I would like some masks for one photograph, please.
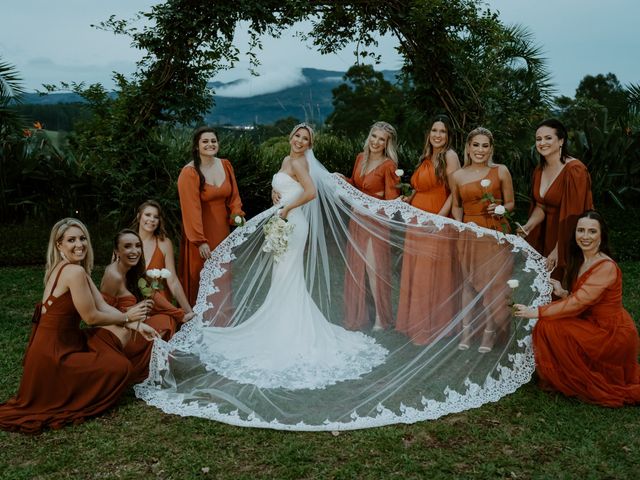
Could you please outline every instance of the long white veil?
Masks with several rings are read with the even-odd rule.
[[[309,150],[306,155],[318,197],[300,208],[310,227],[304,255],[304,283],[326,321],[355,332],[388,352],[368,370],[310,387],[304,382],[275,387],[249,379],[240,379],[206,356],[211,341],[237,340],[246,320],[255,321],[265,303],[279,300],[270,293],[274,263],[272,254],[263,252],[263,225],[276,213],[277,205],[261,213],[230,234],[215,250],[202,271],[195,317],[168,342],[155,341],[148,380],[134,388],[138,397],[168,413],[208,418],[235,425],[291,430],[346,430],[433,419],[500,399],[529,381],[534,370],[530,333],[534,322],[511,317],[509,302],[537,305],[549,302],[550,286],[541,256],[520,238],[426,213],[402,202],[378,200],[355,189],[336,174],[329,173]],[[242,347],[257,354],[285,356],[297,346],[293,329],[283,328],[276,312],[257,320],[264,325],[271,322],[277,330]],[[493,349],[487,353],[477,352],[484,330],[496,331]],[[267,378],[272,367],[263,366],[251,378]],[[331,358],[316,367],[331,375]],[[458,349],[463,336],[470,349]],[[507,287],[507,280],[517,280],[517,288]],[[209,335],[223,330],[232,332],[226,336]]]

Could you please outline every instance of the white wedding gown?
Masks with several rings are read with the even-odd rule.
[[[288,220],[294,227],[289,237],[287,250],[277,263],[273,263],[271,285],[264,302],[250,318],[235,327],[208,327],[203,329],[200,359],[207,368],[239,383],[250,384],[263,388],[310,389],[323,388],[341,381],[359,378],[383,362],[388,352],[371,337],[360,332],[349,331],[339,326],[328,322],[307,291],[304,275],[303,257],[309,229],[308,222],[300,207],[289,211]],[[273,176],[272,187],[281,194],[281,204],[290,204],[303,192],[302,186],[286,173],[278,172]]]

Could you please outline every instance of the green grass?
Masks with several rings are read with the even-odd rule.
[[[136,399],[131,392],[124,397],[117,408],[84,424],[33,436],[0,432],[0,479],[120,478],[125,479],[167,478],[176,479],[200,478],[233,479],[276,478],[288,479],[421,478],[614,479],[637,478],[640,461],[640,411],[637,406],[614,409],[598,407],[540,391],[534,384],[528,384],[499,402],[433,421],[340,433],[295,433],[234,427],[198,418],[184,418],[164,414]],[[21,374],[21,360],[28,336],[33,305],[42,294],[42,267],[0,268],[0,399],[5,400],[16,392]],[[640,318],[640,261],[621,264],[625,275],[625,304],[636,321]]]

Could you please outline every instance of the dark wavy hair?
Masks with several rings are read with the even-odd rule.
[[[136,216],[134,220],[131,225],[131,229],[135,230],[136,232],[139,231],[140,225],[141,216],[144,210],[148,207],[152,207],[157,209],[159,218],[158,225],[153,233],[158,239],[163,240],[168,236],[166,231],[165,224],[164,214],[161,205],[156,200],[149,199],[144,202],[138,207]]]
[[[567,158],[573,157],[572,156],[568,149],[568,133],[566,128],[563,123],[558,120],[553,118],[549,118],[544,120],[537,125],[535,129],[536,131],[542,127],[547,127],[551,128],[555,131],[558,138],[563,141],[560,153],[560,161],[564,164]],[[540,160],[539,164],[543,168],[547,165],[547,161],[543,155],[539,154]]]
[[[138,284],[139,279],[145,277],[145,268],[146,262],[144,256],[144,251],[141,247],[141,254],[139,259],[137,265],[128,270],[125,277],[125,283],[127,290],[133,294],[139,302],[142,300],[143,296]],[[112,261],[116,261],[116,253],[119,247],[121,238],[128,233],[138,238],[142,246],[142,241],[137,232],[131,229],[121,229],[115,236],[113,240],[113,257]]]
[[[577,278],[578,272],[584,260],[584,256],[582,251],[578,245],[574,234],[570,243],[568,251],[567,265],[563,281],[564,288],[571,290]],[[594,210],[589,210],[578,216],[577,222],[581,219],[586,218],[595,220],[599,222],[601,233],[601,239],[598,251],[612,257],[612,252],[609,243],[609,229],[604,219],[600,213]]]
[[[436,177],[440,183],[446,183],[447,179],[446,170],[446,154],[451,148],[451,142],[453,129],[451,121],[447,115],[439,114],[433,117],[429,123],[429,127],[425,134],[425,141],[423,150],[419,164],[423,162],[426,159],[431,159],[433,152],[433,148],[430,142],[430,132],[436,122],[442,122],[445,127],[447,135],[447,139],[442,151],[437,154],[435,159],[431,160],[435,162],[435,169]]]
[[[219,138],[217,132],[213,127],[209,126],[203,126],[196,129],[193,134],[192,141],[192,145],[191,152],[194,165],[200,181],[199,188],[200,191],[204,190],[205,178],[201,170],[201,160],[199,152],[199,141],[201,136],[205,133],[213,133],[217,139]]]

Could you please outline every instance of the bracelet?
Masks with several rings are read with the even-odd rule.
[[[124,321],[123,326],[125,326],[131,321],[128,316],[127,313],[124,313]]]

